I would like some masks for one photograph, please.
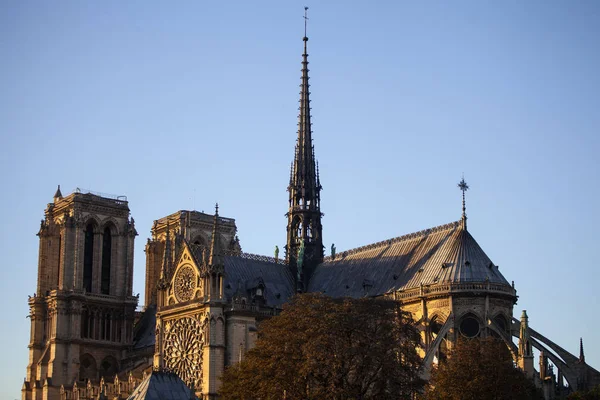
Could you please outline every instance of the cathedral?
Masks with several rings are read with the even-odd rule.
[[[320,292],[333,297],[384,297],[396,299],[412,314],[422,338],[418,351],[423,358],[423,373],[426,378],[432,365],[444,358],[457,337],[497,337],[505,342],[518,366],[542,388],[547,399],[557,398],[570,390],[585,389],[600,384],[600,373],[585,362],[582,342],[579,355],[573,355],[529,326],[527,313],[515,311],[517,293],[514,283],[507,280],[468,230],[464,198],[468,185],[462,180],[459,186],[463,193],[463,211],[459,220],[353,249],[337,252],[334,246],[326,257],[323,244],[319,170],[312,138],[307,41],[306,35],[303,39],[301,86],[297,136],[289,178],[286,241],[281,257],[277,248],[273,257],[244,253],[238,238],[235,220],[220,215],[217,205],[213,215],[185,209],[155,220],[146,246],[145,305],[137,312],[138,298],[132,295],[135,238],[137,234],[127,198],[77,190],[64,196],[59,187],[46,209],[39,231],[39,256],[37,286],[29,301],[31,325],[28,364],[22,390],[22,400],[155,398],[147,394],[164,387],[182,398],[217,399],[221,375],[226,367],[240,361],[256,341],[258,323],[277,314],[295,293]],[[536,370],[532,348],[540,351]]]

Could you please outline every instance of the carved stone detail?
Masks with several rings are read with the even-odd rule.
[[[166,368],[174,372],[189,385],[195,387],[201,387],[202,377],[202,353],[204,342],[202,329],[200,324],[196,319],[189,317],[185,317],[174,321],[167,325],[167,330],[165,335],[164,350],[164,360]]]
[[[175,278],[174,283],[174,293],[176,298],[179,302],[183,302],[191,300],[197,287],[197,278],[195,273],[193,269],[190,265],[184,265],[178,272]]]

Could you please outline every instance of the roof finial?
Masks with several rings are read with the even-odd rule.
[[[580,353],[579,360],[581,363],[585,363],[585,357],[584,353],[583,344],[582,338],[580,338]]]
[[[58,187],[53,197],[55,202],[58,200],[62,199],[63,197],[60,189],[60,185],[58,185]]]
[[[209,266],[214,267],[222,265],[220,242],[218,231],[219,231],[219,224],[218,203],[216,203],[215,208],[215,213],[213,221],[213,230],[211,238],[210,250],[209,259]]]
[[[458,184],[459,189],[462,191],[462,219],[463,227],[466,231],[467,226],[466,205],[465,196],[465,192],[470,188],[464,179],[464,173],[461,180]]]
[[[307,23],[308,19],[307,14],[308,7],[306,6],[305,5],[304,10],[305,10],[304,17],[305,32],[304,36],[304,40],[308,40],[307,35]]]

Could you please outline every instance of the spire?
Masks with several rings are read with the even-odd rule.
[[[55,202],[63,198],[63,196],[60,189],[60,185],[58,185],[58,187],[53,197],[53,198]]]
[[[311,200],[318,195],[319,188],[316,177],[316,170],[313,143],[312,139],[310,105],[310,92],[307,45],[308,39],[306,35],[306,23],[308,19],[307,14],[308,7],[305,7],[305,29],[303,58],[302,63],[298,123],[298,134],[292,171],[293,176],[290,183],[290,187],[294,187],[307,200]]]
[[[287,232],[287,239],[285,248],[286,254],[285,258],[293,276],[297,278],[299,270],[303,271],[302,278],[296,281],[297,290],[305,290],[315,268],[323,259],[323,246],[320,204],[320,193],[322,189],[319,178],[312,137],[308,59],[307,43],[308,39],[306,31],[308,18],[306,13],[309,8],[305,7],[304,19],[305,29],[303,40],[304,46],[302,61],[299,108],[297,137],[295,145],[294,158],[291,169],[290,183],[288,187],[289,197],[289,209],[286,215],[288,219]],[[299,257],[299,251],[302,246],[304,255]]]
[[[220,242],[218,236],[218,224],[219,220],[218,207],[218,202],[215,206],[215,211],[213,223],[213,230],[211,239],[211,243],[209,261],[209,267],[213,267],[222,265],[222,261],[220,249]]]
[[[461,221],[463,225],[463,229],[467,231],[467,222],[466,209],[465,192],[470,189],[468,185],[464,179],[464,174],[461,180],[458,184],[459,189],[462,191],[462,216]]]
[[[585,358],[583,344],[582,338],[580,338],[580,351],[579,362],[584,363],[585,363]]]

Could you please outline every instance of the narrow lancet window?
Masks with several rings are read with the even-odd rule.
[[[108,226],[104,231],[103,237],[102,256],[101,281],[101,294],[109,294],[110,290],[111,251],[112,245],[112,237],[111,232]]]
[[[60,284],[61,266],[61,262],[62,248],[61,250],[62,244],[62,234],[60,234],[58,240],[58,261],[56,279],[56,283],[58,287]]]
[[[92,274],[93,264],[94,242],[94,225],[91,223],[87,225],[85,231],[84,254],[83,288],[85,291],[90,292],[92,291]]]

